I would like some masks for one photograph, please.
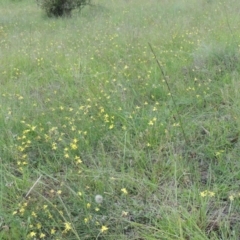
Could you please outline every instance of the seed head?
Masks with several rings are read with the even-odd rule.
[[[95,202],[99,204],[103,202],[103,197],[100,195],[96,195],[95,198]]]

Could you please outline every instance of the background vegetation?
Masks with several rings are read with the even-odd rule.
[[[240,167],[239,155],[240,105],[239,7],[239,1],[175,0],[128,0],[96,0],[80,12],[74,11],[71,18],[48,18],[37,6],[36,2],[28,0],[17,1],[1,0],[0,5],[0,149],[0,239],[27,239],[160,239],[164,240],[185,239],[239,239],[240,233],[239,197]],[[149,47],[149,41],[164,71],[163,76]]]
[[[85,6],[90,4],[90,0],[37,0],[37,4],[42,8],[49,17],[63,17],[61,16],[67,17],[71,16],[72,11],[77,8],[79,10]]]

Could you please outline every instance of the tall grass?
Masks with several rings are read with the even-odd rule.
[[[15,1],[5,0],[0,2],[0,114],[0,158],[1,164],[0,239],[161,239],[165,240],[182,239],[239,239],[239,143],[238,139],[240,123],[239,106],[239,30],[238,1],[172,1],[142,0],[120,1],[95,0],[92,6],[85,7],[81,12],[75,11],[71,18],[47,18],[32,0]],[[163,76],[148,45],[149,41],[164,71]],[[102,195],[103,201],[95,200],[95,195]]]

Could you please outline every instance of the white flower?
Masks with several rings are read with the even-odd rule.
[[[103,197],[100,195],[96,195],[95,198],[95,202],[99,204],[103,202]]]

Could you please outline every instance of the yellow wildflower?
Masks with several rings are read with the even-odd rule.
[[[108,230],[108,227],[107,227],[103,225],[101,228],[101,231],[102,233]]]
[[[65,230],[64,231],[66,232],[72,229],[71,224],[72,223],[66,222],[64,223],[65,227]]]
[[[128,192],[126,188],[122,188],[121,190],[123,193],[124,194],[128,194]]]
[[[41,233],[40,236],[40,238],[44,238],[46,235],[43,233]]]
[[[36,235],[36,233],[32,231],[32,232],[29,233],[30,238],[31,237],[35,237]]]

